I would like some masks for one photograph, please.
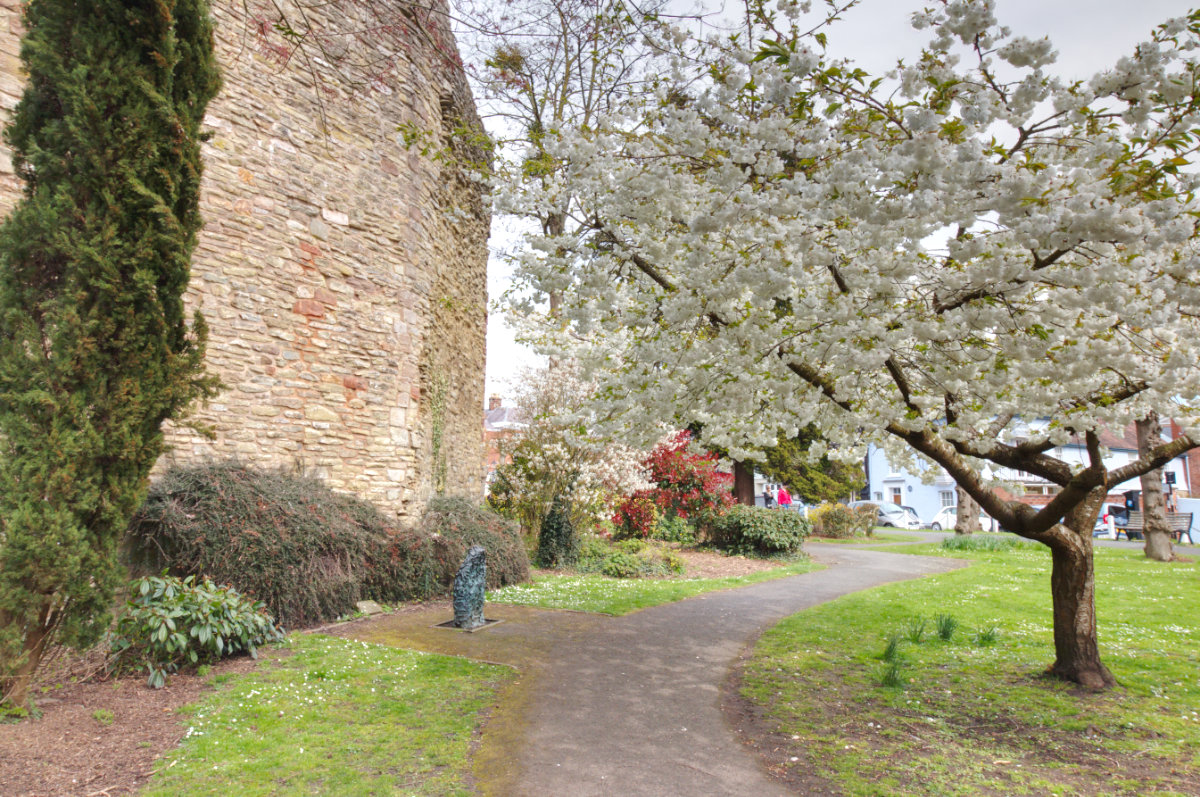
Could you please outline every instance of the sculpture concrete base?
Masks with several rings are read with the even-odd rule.
[[[468,633],[472,633],[486,629],[499,624],[504,620],[496,619],[485,619],[481,625],[471,628],[460,628],[453,620],[437,624],[431,627],[436,628],[458,631]]]

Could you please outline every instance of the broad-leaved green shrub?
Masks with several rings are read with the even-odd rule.
[[[736,505],[713,522],[713,543],[722,549],[746,555],[764,555],[794,553],[800,551],[804,538],[811,533],[811,526],[804,516],[795,511]]]
[[[612,548],[607,541],[597,536],[589,534],[581,535],[579,556],[575,567],[581,572],[595,572],[599,570],[599,563],[612,552]]]
[[[665,576],[685,572],[684,560],[674,552],[662,547],[652,545],[640,539],[629,539],[610,544],[597,537],[585,536],[582,543],[581,553],[575,568],[580,573],[598,573],[619,578],[632,578]]]
[[[676,516],[663,515],[659,520],[652,534],[654,539],[670,542],[676,542],[689,545],[696,543],[696,529],[688,519]]]
[[[227,585],[217,586],[208,577],[199,582],[192,576],[182,579],[164,575],[141,578],[132,583],[126,608],[119,618],[112,646],[121,661],[136,660],[149,671],[148,684],[155,689],[164,686],[168,675],[183,665],[210,662],[245,651],[256,658],[256,648],[267,642],[279,640],[284,636],[262,603],[250,600]]]
[[[630,554],[637,554],[643,552],[650,546],[644,539],[637,538],[616,541],[612,546],[615,550]]]
[[[615,578],[635,578],[643,575],[643,564],[636,555],[620,551],[616,551],[603,561],[601,571],[604,575]]]
[[[624,578],[636,578],[668,576],[684,572],[685,566],[682,558],[670,550],[654,547],[643,547],[640,551],[634,552],[618,548],[603,560],[600,572],[611,577]]]

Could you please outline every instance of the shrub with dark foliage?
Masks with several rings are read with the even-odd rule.
[[[712,529],[713,543],[718,547],[738,553],[763,555],[799,552],[804,539],[812,530],[807,519],[797,512],[736,505],[725,514],[714,519]]]
[[[438,553],[425,559],[445,564],[440,576],[445,588],[449,588],[470,547],[481,544],[487,552],[487,588],[494,589],[529,580],[529,560],[517,523],[506,519],[463,498],[455,497],[437,497],[432,499],[415,532],[431,540]]]
[[[550,510],[541,526],[536,557],[538,566],[544,568],[559,568],[572,566],[577,562],[580,552],[580,538],[571,521],[569,503],[559,495],[553,502]]]
[[[400,529],[369,502],[331,491],[316,479],[282,471],[259,471],[228,463],[171,469],[153,488],[131,524],[128,545],[131,563],[151,573],[166,567],[176,576],[211,577],[263,602],[282,625],[292,628],[316,625],[352,611],[356,601],[369,598],[388,603],[423,599],[447,593],[467,548],[482,543],[489,553],[489,582],[527,577],[528,565],[518,535],[510,524],[463,501],[435,500],[415,529]]]

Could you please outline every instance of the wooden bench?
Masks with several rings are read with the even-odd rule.
[[[1194,513],[1173,513],[1169,512],[1165,515],[1176,542],[1181,542],[1184,535],[1186,535],[1189,543],[1194,543],[1190,530]],[[1130,511],[1128,521],[1125,526],[1115,526],[1117,540],[1124,533],[1127,540],[1140,539],[1144,532],[1144,513],[1140,511]]]

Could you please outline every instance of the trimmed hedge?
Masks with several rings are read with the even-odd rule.
[[[742,554],[768,555],[782,553],[793,553],[799,551],[805,537],[811,533],[811,527],[806,517],[795,511],[736,505],[712,521],[712,543],[720,548]]]
[[[166,567],[173,575],[208,577],[263,602],[283,627],[305,627],[324,623],[353,611],[355,602],[368,598],[388,603],[425,599],[448,592],[461,561],[471,544],[482,544],[488,551],[489,587],[527,578],[529,562],[513,525],[462,500],[436,499],[415,529],[401,529],[369,502],[332,491],[317,479],[279,470],[259,471],[229,462],[171,469],[155,485],[129,527],[127,550],[134,568],[156,573]]]

